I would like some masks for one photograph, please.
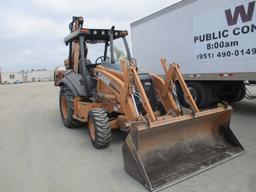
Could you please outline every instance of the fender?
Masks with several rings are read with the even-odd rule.
[[[85,88],[84,87],[81,83],[82,76],[70,70],[69,70],[65,72],[65,74],[64,78],[60,81],[59,86],[63,86],[64,85],[68,87],[72,93],[72,94],[74,97],[81,96],[86,96]]]

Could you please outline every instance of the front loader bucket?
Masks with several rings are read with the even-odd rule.
[[[160,120],[156,122],[150,123],[150,126],[142,125],[132,126],[130,131],[123,146],[123,155],[125,168],[129,175],[130,175],[140,182],[150,191],[157,191],[186,179],[199,173],[240,155],[245,151],[229,127],[230,118],[232,109],[220,107],[215,109],[196,113],[194,117],[187,115],[166,120]]]

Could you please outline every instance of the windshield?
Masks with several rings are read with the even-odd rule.
[[[87,54],[87,58],[93,63],[95,63],[98,57],[104,56],[105,44],[105,42],[99,42],[97,43],[87,43],[88,52]],[[120,39],[116,39],[114,42],[114,56],[116,63],[118,63],[120,58],[125,57],[127,57],[127,55],[125,47],[123,42],[121,38]],[[107,51],[107,56],[109,59],[110,61],[110,46],[108,46]]]
[[[103,56],[104,56],[105,43],[101,43],[93,44],[87,43],[88,52],[87,54],[87,58],[93,63],[95,63],[98,57]],[[110,57],[109,51],[107,54],[107,57]]]

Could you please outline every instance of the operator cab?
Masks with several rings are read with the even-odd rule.
[[[88,69],[93,68],[100,64],[109,68],[120,71],[120,65],[118,59],[122,56],[126,56],[130,61],[131,56],[126,37],[128,34],[128,32],[124,30],[115,30],[114,26],[110,29],[93,29],[79,28],[74,31],[71,31],[71,34],[64,39],[65,44],[70,46],[70,53],[72,53],[72,41],[79,41],[81,51],[84,50],[83,54],[85,59],[85,64]],[[113,45],[115,41],[116,46]],[[124,49],[120,49],[121,46]],[[72,58],[71,54],[69,58]]]

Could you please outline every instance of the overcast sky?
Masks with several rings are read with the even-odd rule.
[[[85,21],[85,26],[89,28],[109,28],[113,25],[120,29],[126,29],[130,30],[130,23],[179,1],[180,0],[131,0],[127,1],[117,0],[7,0],[1,1],[0,12],[1,23],[0,26],[0,67],[4,72],[11,71],[18,71],[23,69],[27,70],[43,68],[52,69],[59,65],[63,65],[63,60],[68,56],[68,48],[64,45],[63,40],[68,33],[68,24],[70,23],[72,16],[83,16]]]

